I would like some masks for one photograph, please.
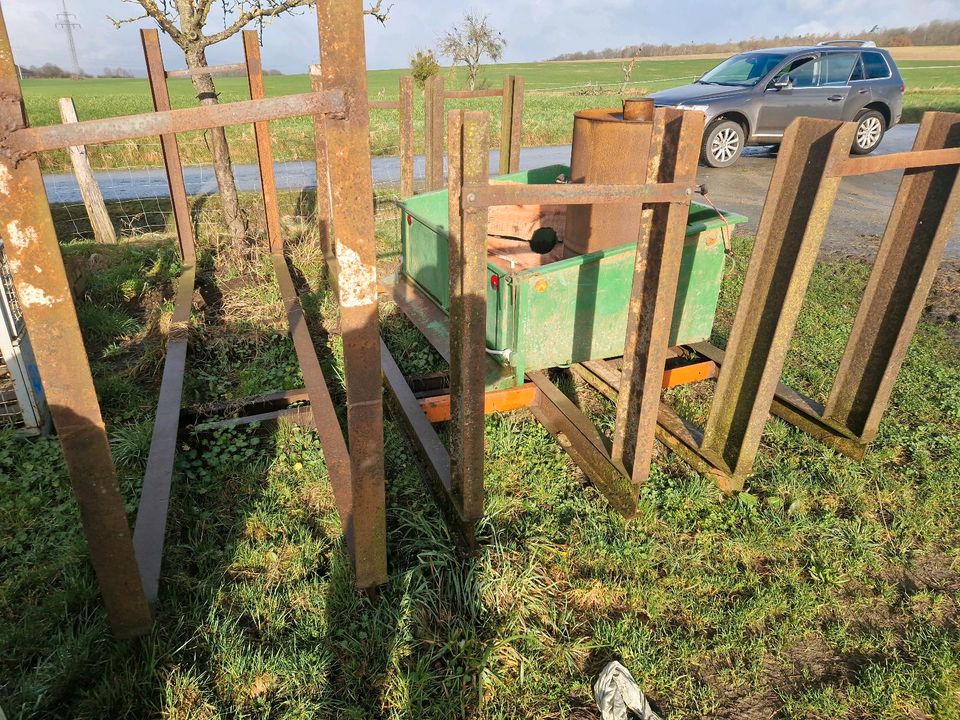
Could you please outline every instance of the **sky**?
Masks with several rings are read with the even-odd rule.
[[[960,0],[722,0],[514,0],[474,0],[466,4],[449,0],[393,0],[390,18],[384,27],[368,17],[366,27],[368,67],[374,69],[404,67],[415,50],[435,47],[438,37],[470,9],[485,13],[507,41],[503,62],[539,61],[566,52],[650,43],[717,42],[783,34],[836,31],[853,34],[876,24],[885,27],[917,25],[935,19],[960,19]],[[138,4],[121,0],[66,0],[67,7],[81,26],[75,33],[81,68],[95,75],[107,67],[122,67],[141,77],[145,73],[137,27],[154,27],[146,20],[116,28],[107,17],[125,18],[137,15]],[[63,0],[0,0],[17,61],[25,66],[52,62],[69,69],[70,58],[65,31],[55,28]],[[275,20],[265,29],[262,53],[265,67],[288,73],[301,73],[317,59],[318,49],[313,9]],[[236,36],[207,51],[212,64],[242,60],[241,40]],[[167,40],[164,45],[165,64],[171,69],[185,65],[175,46]],[[223,16],[212,16],[213,31],[223,28]]]

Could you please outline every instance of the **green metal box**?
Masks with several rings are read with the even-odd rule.
[[[487,307],[487,347],[500,362],[513,368],[516,382],[521,382],[524,372],[622,355],[626,331],[627,312],[633,277],[636,240],[629,239],[621,246],[552,262],[535,268],[506,269],[488,260]],[[671,346],[710,339],[724,267],[723,228],[746,222],[745,216],[724,212],[725,222],[711,207],[693,202],[690,210],[670,339]],[[448,242],[448,194],[445,190],[416,195],[401,203],[402,274],[447,313],[449,309]],[[569,168],[561,164],[502,176],[502,180],[533,184],[551,184],[561,174],[569,177]]]

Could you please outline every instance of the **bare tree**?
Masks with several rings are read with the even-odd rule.
[[[263,22],[314,4],[314,0],[122,0],[141,7],[144,14],[124,19],[109,18],[117,27],[144,19],[153,20],[183,51],[188,68],[196,69],[208,67],[206,55],[207,48],[234,36],[250,23]],[[246,236],[246,223],[241,209],[233,176],[229,149],[224,128],[210,130],[214,169],[227,227],[234,240],[243,241]],[[218,103],[218,95],[211,75],[200,74],[191,76],[199,103],[209,105]],[[213,6],[221,8],[225,25],[221,31],[204,34]],[[383,8],[384,0],[376,0],[364,11],[383,24],[387,19],[391,7]]]
[[[635,53],[629,61],[621,64],[621,69],[623,76],[622,83],[620,89],[620,95],[624,94],[629,83],[636,63],[639,59],[639,54]]]
[[[480,61],[485,54],[494,62],[498,61],[502,56],[506,42],[501,33],[493,28],[489,22],[489,16],[469,11],[459,25],[453,27],[439,40],[439,53],[451,58],[454,65],[463,63],[467,67],[470,89],[475,90],[480,68]]]

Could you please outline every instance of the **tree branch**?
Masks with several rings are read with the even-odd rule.
[[[124,2],[140,5],[144,11],[143,15],[136,17],[124,19],[116,19],[108,15],[108,18],[118,29],[124,24],[132,23],[142,19],[151,19],[155,21],[166,34],[168,34],[179,46],[181,43],[182,35],[180,31],[169,17],[159,8],[154,0],[121,0]]]
[[[234,35],[251,22],[258,19],[263,19],[276,17],[281,14],[302,7],[313,5],[313,0],[272,0],[268,0],[269,6],[265,7],[261,4],[240,13],[236,20],[221,32],[206,36],[201,40],[201,44],[205,47],[218,43]]]

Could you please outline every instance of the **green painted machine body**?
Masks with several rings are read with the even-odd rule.
[[[622,355],[634,268],[636,239],[626,239],[622,246],[560,260],[535,268],[508,270],[488,261],[486,338],[489,351],[514,372],[502,374],[500,381],[490,378],[489,388],[522,382],[524,372]],[[724,268],[724,231],[748,220],[742,215],[724,212],[726,221],[707,205],[691,203],[670,339],[671,347],[710,339]],[[449,310],[448,239],[448,193],[444,190],[413,196],[401,203],[402,266],[400,271],[445,312]],[[569,168],[561,164],[500,176],[504,180],[532,184],[551,184],[561,174],[569,178]]]

